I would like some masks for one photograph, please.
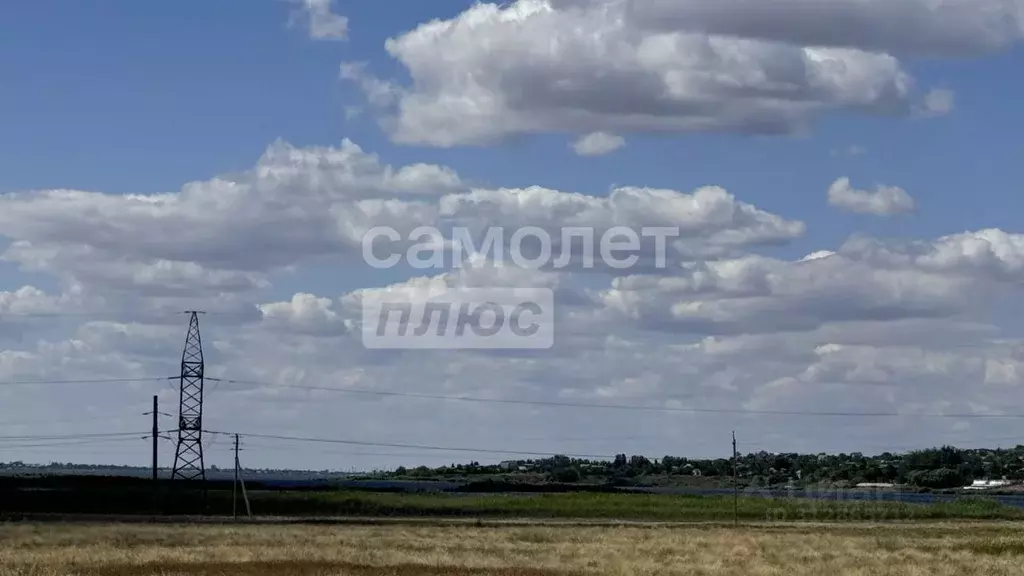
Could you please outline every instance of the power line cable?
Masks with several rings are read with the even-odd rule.
[[[360,456],[383,457],[416,457],[423,456],[425,452],[374,452],[358,451],[334,450],[327,448],[317,448],[310,450],[314,453],[335,456]],[[294,450],[299,446],[294,444],[286,445],[276,445],[250,442],[244,445],[253,448],[259,448],[261,451],[266,450]]]
[[[129,441],[134,441],[144,439],[140,436],[137,438],[118,438],[96,439],[76,441],[54,442],[50,443],[10,444],[0,444],[0,451],[28,448],[47,448],[86,445],[93,445]]]
[[[96,318],[103,317],[109,318],[117,315],[112,313],[96,312],[12,312],[8,311],[3,313],[2,319],[35,318],[87,318],[92,317]]]
[[[171,320],[180,316],[182,311],[176,310],[104,310],[88,312],[54,311],[24,312],[16,312],[6,311],[0,316],[0,320],[7,319],[30,318],[94,318],[111,322],[130,323],[137,323],[149,320]],[[211,311],[203,314],[216,314],[220,316],[241,315],[248,313],[241,311],[236,312],[220,311]]]
[[[96,417],[80,418],[50,419],[45,420],[46,424],[59,424],[78,423],[99,421],[114,422],[133,420],[137,420],[135,416],[130,417],[126,416],[94,416]],[[33,425],[37,425],[41,422],[39,418],[17,421],[4,420],[0,422],[0,427],[9,427]]]
[[[148,434],[150,432],[114,432],[110,433],[82,433],[59,435],[33,435],[11,436],[0,436],[0,442],[11,440],[62,440],[73,439],[96,438],[109,438],[129,436],[136,436]]]
[[[175,377],[139,377],[135,378],[108,378],[86,379],[46,380],[20,380],[0,381],[0,386],[20,386],[43,385],[82,384],[126,383],[153,382],[173,379]]]
[[[410,444],[361,441],[277,435],[238,433],[242,437],[306,442],[378,447],[399,448],[434,451],[479,453],[484,454],[518,455],[525,456],[562,456],[578,458],[607,459],[613,458],[615,456],[591,454],[577,454],[513,450],[483,449],[464,447],[437,446]],[[205,430],[204,433],[222,435],[233,436],[233,433]]]
[[[740,444],[747,449],[758,451],[763,451],[776,454],[803,454],[807,455],[822,454],[840,454],[863,453],[867,450],[871,450],[876,455],[886,452],[903,453],[923,450],[934,449],[938,445],[906,444],[899,445],[887,444],[867,444],[855,449],[782,450],[774,449],[768,444],[745,442]],[[1024,442],[1024,436],[1019,435],[1006,437],[984,437],[966,438],[955,441],[946,440],[937,444],[950,445],[962,450],[975,450],[996,449],[987,447],[975,448],[965,447],[965,445],[986,442],[1019,441]]]
[[[1024,419],[1024,414],[935,413],[915,412],[911,413],[887,412],[808,411],[794,410],[768,410],[729,408],[685,407],[675,407],[588,403],[576,402],[532,400],[500,399],[465,396],[454,396],[434,394],[374,390],[292,384],[273,384],[264,382],[228,379],[206,378],[212,381],[220,381],[227,384],[248,385],[272,388],[276,387],[350,394],[356,394],[389,397],[398,397],[465,402],[554,407],[681,413],[737,414],[742,415],[832,417],[916,417],[966,419]]]

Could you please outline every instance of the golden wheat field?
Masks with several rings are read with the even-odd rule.
[[[315,575],[501,575],[505,576],[634,575],[901,575],[1024,575],[1024,539],[1018,526],[1007,524],[757,526],[621,527],[573,526],[460,526],[400,525],[358,526],[155,525],[137,524],[13,524],[0,527],[0,574],[9,575],[55,576],[76,574],[101,576],[180,575],[310,576]]]

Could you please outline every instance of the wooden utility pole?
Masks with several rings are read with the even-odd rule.
[[[733,469],[734,504],[734,525],[738,525],[738,490],[737,469],[738,461],[736,445],[736,438],[734,430],[732,433]]]

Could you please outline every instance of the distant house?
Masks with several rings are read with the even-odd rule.
[[[1012,485],[1013,481],[1003,480],[974,480],[970,486],[963,487],[966,490],[981,490],[993,488],[997,488]]]
[[[518,463],[514,461],[503,461],[499,463],[499,467],[506,471],[511,470],[517,468]]]

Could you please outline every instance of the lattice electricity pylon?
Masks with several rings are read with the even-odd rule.
[[[178,438],[174,466],[172,472],[172,479],[205,480],[205,471],[202,442],[202,420],[204,365],[198,318],[199,312],[190,311],[190,322],[182,357],[180,383],[180,400]]]

